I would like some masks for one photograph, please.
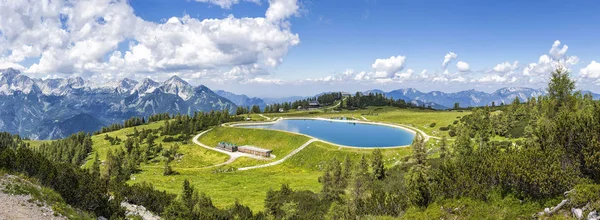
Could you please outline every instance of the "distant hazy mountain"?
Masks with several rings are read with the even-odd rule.
[[[495,92],[489,93],[473,90],[469,90],[452,93],[447,93],[438,91],[434,91],[426,93],[421,92],[413,88],[395,90],[388,92],[384,92],[380,90],[373,90],[365,91],[365,93],[383,93],[388,97],[392,97],[395,99],[401,99],[419,102],[432,105],[432,107],[439,109],[448,108],[452,108],[457,101],[461,107],[469,107],[491,105],[493,102],[498,105],[502,103],[509,104],[518,96],[521,101],[525,101],[531,97],[536,97],[547,94],[546,89],[536,89],[520,87],[507,87],[496,90]],[[596,99],[600,98],[599,94],[592,93],[592,96]],[[584,93],[591,93],[588,91],[584,91]]]
[[[216,94],[208,88],[202,85],[195,87],[175,76],[166,81],[161,83],[146,79],[141,82],[127,79],[96,85],[81,78],[55,79],[32,79],[13,69],[0,70],[0,130],[18,134],[34,139],[51,139],[63,137],[78,131],[92,132],[112,123],[120,122],[133,116],[146,116],[157,113],[191,113],[198,111],[223,110],[235,110],[236,105],[227,99]]]
[[[582,90],[582,94],[591,94],[593,98],[593,99],[597,100],[600,99],[600,94],[594,93],[588,90],[584,90],[583,92]]]
[[[265,109],[264,108],[267,104],[264,100],[260,98],[254,97],[251,98],[246,95],[240,95],[225,91],[221,90],[215,90],[215,93],[220,96],[225,98],[231,101],[238,106],[246,106],[250,107],[254,105],[258,105],[261,109]]]

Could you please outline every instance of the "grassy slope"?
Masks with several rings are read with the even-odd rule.
[[[141,173],[134,175],[136,180],[131,182],[147,181],[152,183],[159,189],[174,193],[179,193],[183,179],[188,179],[203,192],[211,196],[215,204],[222,207],[233,204],[236,200],[249,206],[254,210],[262,210],[266,192],[269,188],[278,189],[282,183],[289,184],[293,189],[319,191],[321,187],[318,178],[324,165],[333,157],[343,160],[347,155],[356,160],[363,154],[370,155],[373,150],[365,149],[359,149],[341,148],[320,142],[315,142],[282,164],[265,168],[246,171],[239,171],[224,173],[214,173],[214,168],[194,169],[181,169],[177,164],[173,164],[172,168],[181,174],[167,177],[162,176],[162,168],[161,164],[154,166],[143,165]],[[217,127],[200,138],[201,142],[211,146],[221,141],[229,141],[240,145],[248,144],[270,149],[280,158],[286,155],[291,151],[306,142],[309,138],[301,135],[267,130],[224,127]],[[391,164],[410,153],[410,148],[384,149],[384,154],[387,163]],[[240,158],[229,166],[242,167],[267,163],[272,161],[261,161],[249,158]]]
[[[180,145],[179,152],[185,155],[181,159],[173,162],[172,165],[182,168],[190,168],[194,169],[224,162],[228,159],[228,155],[221,154],[207,149],[201,148],[191,143],[184,144],[182,143],[177,143]],[[105,161],[107,152],[111,149],[113,150],[124,146],[124,141],[127,137],[126,134],[133,134],[134,130],[133,127],[94,136],[92,138],[94,151],[98,152],[101,161]],[[163,122],[155,122],[147,125],[137,126],[136,128],[139,132],[143,129],[157,129],[165,123]],[[113,137],[117,136],[123,141],[118,145],[110,145],[110,141],[104,140],[104,135],[108,135]],[[169,148],[177,142],[165,142],[161,141],[167,136],[160,136],[155,141],[156,144],[162,144],[164,148]],[[158,162],[148,164],[144,164],[144,166],[156,166],[162,168],[164,167]],[[93,161],[93,154],[90,156],[88,162],[83,166],[90,166]]]
[[[282,157],[286,155],[309,140],[309,138],[304,136],[283,132],[261,129],[234,128],[232,127],[216,127],[211,131],[199,138],[199,141],[209,146],[216,146],[219,142],[224,141],[233,143],[239,146],[246,145],[250,145],[273,150],[272,153],[278,157]]]
[[[356,164],[363,154],[370,156],[372,149],[341,148],[320,142],[315,142],[284,163],[280,165],[260,169],[222,173],[215,172],[215,168],[206,168],[208,166],[224,162],[228,159],[227,155],[219,153],[191,144],[180,144],[180,152],[184,154],[182,159],[171,163],[172,168],[181,174],[172,176],[162,176],[164,163],[160,159],[141,165],[141,172],[133,175],[130,183],[146,181],[152,183],[158,189],[173,193],[179,193],[184,179],[188,179],[201,191],[212,197],[214,203],[220,207],[231,205],[237,200],[256,211],[262,210],[266,191],[270,188],[278,189],[283,182],[289,184],[293,189],[319,191],[321,186],[318,181],[323,165],[332,158],[335,157],[342,162],[348,155]],[[283,132],[254,129],[219,127],[201,137],[200,141],[210,146],[214,146],[220,141],[227,141],[242,145],[253,145],[273,150],[273,154],[280,158],[284,156],[307,141],[308,137]],[[371,108],[366,110],[333,112],[310,114],[306,111],[301,111],[279,114],[264,114],[268,117],[295,116],[326,117],[354,117],[358,119],[363,115],[370,120],[409,124],[421,128],[431,120],[439,124],[433,129],[429,129],[428,133],[445,123],[451,123],[456,117],[467,113],[449,112],[434,112],[419,110],[399,110],[391,108],[384,108],[377,110]],[[133,133],[133,128],[127,128],[122,130],[106,133],[110,136],[117,136],[124,141],[119,146],[111,146],[109,142],[103,139],[105,134],[93,136],[94,150],[98,152],[101,160],[105,160],[107,151],[122,146],[127,134]],[[390,166],[404,160],[411,152],[410,148],[383,149],[386,165]],[[229,166],[242,167],[266,163],[271,161],[261,161],[249,158],[240,158]],[[156,122],[146,125],[138,126],[137,130],[159,128],[164,122]],[[166,149],[175,143],[166,143],[162,142],[165,136],[157,138],[156,143],[162,143]],[[264,119],[257,115],[251,115],[252,120],[259,120]],[[375,112],[377,115],[366,115]],[[92,164],[90,159],[86,165]]]
[[[409,125],[417,128],[427,133],[427,134],[440,137],[446,135],[447,137],[447,131],[443,132],[438,129],[441,127],[451,125],[456,120],[460,120],[456,117],[461,117],[471,113],[469,112],[446,111],[420,110],[398,109],[389,111],[385,111],[372,116],[363,116],[372,121],[376,121]],[[433,123],[437,124],[433,127],[429,127]]]

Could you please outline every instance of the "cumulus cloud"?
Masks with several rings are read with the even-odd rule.
[[[514,71],[518,69],[519,68],[519,64],[518,61],[514,61],[512,64],[509,62],[505,62],[498,64],[497,65],[493,67],[493,71],[499,73],[505,73]]]
[[[456,65],[457,68],[459,72],[468,72],[470,69],[470,65],[468,63],[461,61],[459,61]]]
[[[596,62],[597,61],[592,61],[590,64],[580,70],[580,77],[590,79],[600,79],[600,63]]]
[[[550,57],[551,55],[553,59],[557,60],[564,59],[566,53],[568,49],[568,46],[564,44],[562,48],[558,48],[561,46],[561,42],[558,40],[556,40],[549,51]]]
[[[284,81],[277,79],[270,79],[258,77],[256,78],[250,79],[245,82],[246,83],[263,84],[277,84],[279,85],[284,83]]]
[[[313,78],[305,79],[298,81],[303,83],[310,82],[325,82],[329,83],[334,82],[353,82],[351,81],[360,82],[364,82],[371,81],[373,78],[373,72],[360,71],[356,71],[352,69],[348,69],[343,72],[332,76],[328,76],[319,78]]]
[[[456,77],[449,80],[452,82],[457,82],[462,83],[467,81],[467,79],[461,76]]]
[[[406,57],[404,56],[391,56],[390,58],[384,59],[376,59],[375,61],[372,65],[373,70],[375,71],[374,73],[374,77],[377,78],[392,78],[400,71],[404,68],[405,60],[406,62]]]
[[[280,21],[289,18],[290,16],[297,15],[299,8],[299,6],[297,0],[269,0],[270,5],[265,14],[267,20],[272,22],[275,21]]]
[[[409,69],[406,71],[401,73],[397,73],[394,78],[402,80],[406,80],[412,78],[410,77],[414,74],[414,70],[413,69]]]
[[[513,76],[502,76],[495,74],[487,74],[477,79],[473,79],[472,82],[487,83],[505,83],[510,82],[510,83],[514,82],[518,80],[518,78]]]
[[[53,1],[11,1],[0,5],[0,63],[8,63],[17,64],[29,58],[40,58],[38,62],[28,67],[26,71],[33,74],[64,73],[90,74],[109,73],[119,74],[126,72],[131,74],[144,73],[169,73],[176,72],[199,76],[209,72],[238,73],[242,76],[252,78],[264,73],[264,69],[279,66],[289,49],[299,43],[299,36],[291,31],[290,26],[285,20],[296,13],[298,9],[297,0],[271,0],[265,17],[247,18],[237,18],[231,15],[222,19],[196,19],[189,16],[173,17],[162,23],[148,22],[135,15],[130,5],[124,0],[101,0],[75,1],[55,0]],[[210,3],[226,5],[238,3],[238,0],[209,0]],[[124,50],[120,50],[119,45],[126,45]]]
[[[568,49],[567,44],[560,48],[561,42],[557,40],[553,44],[550,50],[548,55],[545,54],[540,56],[537,63],[531,63],[523,69],[523,75],[530,77],[530,81],[534,81],[538,78],[544,78],[550,73],[558,66],[563,66],[568,67],[576,64],[579,62],[579,58],[575,56],[567,56],[566,53]]]
[[[230,9],[232,5],[238,4],[241,1],[239,0],[196,0],[194,1],[199,2],[208,3],[220,6],[222,8],[226,9]],[[243,1],[250,2],[260,4],[260,0],[245,0]]]
[[[457,58],[457,54],[453,52],[450,52],[448,53],[444,56],[444,60],[442,64],[443,69],[446,69],[449,63],[453,60]]]

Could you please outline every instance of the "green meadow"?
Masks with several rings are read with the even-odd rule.
[[[154,143],[161,144],[166,149],[177,143],[180,147],[178,152],[183,155],[171,163],[171,168],[179,174],[168,176],[163,176],[164,158],[159,157],[140,165],[140,172],[132,175],[130,183],[151,182],[157,189],[178,195],[186,178],[200,191],[209,195],[216,206],[223,207],[231,205],[238,201],[256,211],[263,210],[267,190],[279,188],[283,184],[289,184],[294,190],[309,190],[317,192],[322,188],[318,179],[327,163],[334,157],[343,163],[346,157],[356,162],[363,156],[370,157],[373,149],[340,147],[317,141],[307,147],[281,164],[258,169],[243,171],[229,171],[238,168],[266,164],[280,159],[309,140],[307,136],[279,131],[218,126],[200,137],[199,141],[209,146],[216,146],[217,142],[226,141],[240,145],[251,145],[272,150],[276,158],[265,160],[242,157],[229,164],[219,167],[212,167],[228,160],[230,156],[192,144],[191,140],[180,142],[162,142],[168,136],[159,136]],[[264,115],[271,118],[280,117],[319,117],[330,118],[343,117],[364,120],[362,116],[370,121],[408,125],[422,130],[430,135],[441,136],[447,134],[439,132],[439,127],[451,124],[469,112],[420,110],[416,109],[400,109],[387,107],[381,108],[371,107],[365,110],[351,111],[345,110],[337,112],[330,110],[308,111],[296,111]],[[108,151],[123,147],[127,135],[134,133],[134,127],[97,135],[92,137],[94,151],[98,153],[99,159],[104,162]],[[390,167],[408,161],[411,154],[411,147],[382,149],[386,166]],[[165,122],[156,122],[135,127],[139,132],[143,129],[159,129]],[[122,139],[121,144],[111,145],[109,141],[104,139],[105,135]],[[432,139],[428,142],[431,157],[435,157],[436,140]],[[253,121],[265,121],[266,119],[256,114],[245,115]],[[91,154],[84,167],[91,165],[95,154]],[[38,146],[44,141],[30,141],[31,146]],[[436,123],[436,127],[430,127],[430,123]]]

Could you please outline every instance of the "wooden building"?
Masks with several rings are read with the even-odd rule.
[[[230,152],[234,152],[238,151],[238,146],[234,144],[225,142],[219,142],[217,146],[215,147],[218,149],[224,150]]]
[[[321,107],[319,102],[317,101],[309,101],[308,105],[308,109],[311,110],[317,109]]]
[[[264,149],[252,146],[247,146],[241,146],[236,149],[240,152],[266,157],[270,157],[272,150]]]

